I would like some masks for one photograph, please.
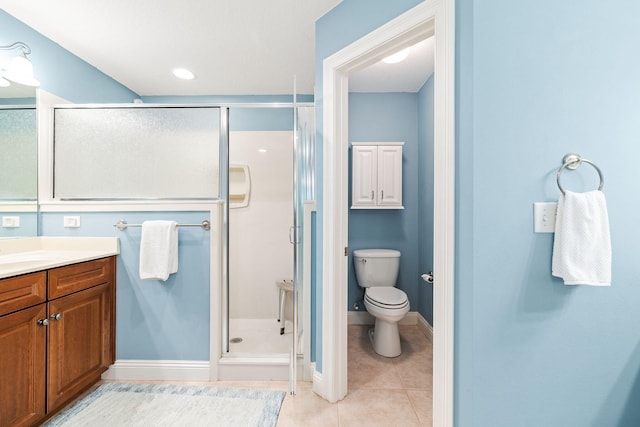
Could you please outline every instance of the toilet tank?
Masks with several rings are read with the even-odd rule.
[[[356,277],[359,286],[365,288],[383,286],[391,287],[395,286],[399,270],[400,255],[400,251],[388,249],[361,249],[353,251],[353,258]]]

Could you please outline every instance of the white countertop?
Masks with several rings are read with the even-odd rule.
[[[44,236],[37,237],[14,239],[0,239],[0,278],[4,278],[48,269],[119,254],[119,241],[117,237],[53,237]]]

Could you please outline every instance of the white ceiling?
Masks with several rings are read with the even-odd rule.
[[[418,92],[434,71],[434,56],[435,38],[431,37],[414,45],[410,48],[408,57],[402,62],[394,64],[389,64],[381,61],[349,76],[349,92]]]
[[[173,0],[95,0],[89,1],[67,0],[0,0],[2,9],[142,96],[164,95],[260,95],[292,93],[294,76],[297,84],[297,93],[310,94],[314,92],[315,68],[315,21],[338,4],[341,0],[192,0],[180,2]],[[377,64],[352,76],[349,88],[362,92],[417,92],[433,71],[433,43],[426,42],[423,49],[414,49],[408,60],[394,66],[394,71],[382,68]],[[187,82],[173,77],[171,70],[177,67],[189,68],[197,78]],[[395,71],[405,68],[413,71]]]

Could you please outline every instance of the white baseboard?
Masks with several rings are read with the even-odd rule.
[[[373,325],[375,320],[368,312],[364,311],[347,311],[347,323],[350,325]]]
[[[417,319],[417,325],[419,329],[423,332],[426,337],[432,341],[433,341],[433,328],[423,316],[419,313],[418,312]]]
[[[410,312],[398,323],[401,325],[417,325],[418,327],[428,339],[433,340],[433,328],[423,316],[418,312]],[[366,311],[348,311],[347,318],[348,324],[355,325],[373,325],[375,322],[375,318]]]
[[[375,318],[366,311],[348,311],[347,316],[347,323],[354,325],[373,325],[375,322]],[[417,320],[418,312],[409,312],[399,323],[399,325],[417,325]]]
[[[117,360],[106,372],[102,374],[102,378],[108,380],[144,380],[148,381],[157,380],[184,381],[209,381],[210,377],[210,366],[209,361],[151,360]]]

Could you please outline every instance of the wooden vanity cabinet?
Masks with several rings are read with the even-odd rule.
[[[109,329],[111,297],[110,284],[107,283],[49,302],[49,347],[47,393],[47,411],[51,411],[74,397],[82,391],[99,380],[101,375],[113,362],[111,358]]]
[[[0,317],[0,426],[32,426],[45,416],[46,344],[46,327],[37,322],[46,319],[46,304],[42,304]]]
[[[47,302],[0,317],[0,427],[37,425],[37,421],[50,417],[53,413],[99,380],[102,373],[115,361],[115,256],[52,269],[38,274],[46,274]],[[9,281],[25,281],[27,275],[0,280],[0,289],[11,287]]]

